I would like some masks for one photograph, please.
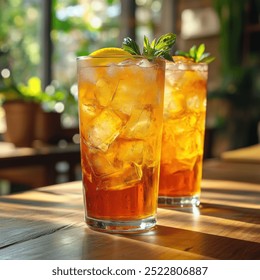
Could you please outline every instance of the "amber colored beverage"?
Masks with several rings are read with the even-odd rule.
[[[200,203],[200,196],[202,172],[202,166],[204,142],[206,107],[207,78],[208,74],[208,65],[201,63],[194,63],[180,57],[174,57],[175,63],[169,62],[166,63],[165,93],[164,104],[164,118],[162,147],[159,191],[159,205],[175,207],[182,206],[198,206]]]
[[[141,57],[125,58],[121,57],[112,58],[83,57],[78,59],[79,116],[80,122],[81,150],[85,213],[86,223],[93,229],[110,232],[138,232],[148,230],[155,226],[158,194],[159,168],[161,148],[162,123],[163,119],[163,97],[165,73],[164,61],[158,60],[152,63]]]

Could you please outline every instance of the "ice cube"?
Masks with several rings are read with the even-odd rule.
[[[144,141],[140,140],[126,140],[120,139],[120,140],[117,146],[117,153],[115,159],[115,160],[119,166],[122,165],[123,167],[124,163],[129,163],[133,162],[136,164],[142,164],[143,160],[143,156],[144,146],[145,146]]]
[[[122,133],[122,137],[134,139],[145,139],[149,136],[150,132],[151,124],[153,116],[152,113],[152,107],[148,105],[145,108],[139,109],[138,108],[133,110],[132,114],[124,129]]]
[[[106,106],[110,103],[116,91],[118,84],[118,82],[116,81],[111,81],[113,80],[108,81],[105,79],[99,79],[96,84],[95,92],[95,96],[97,100],[100,105],[105,107]]]
[[[97,190],[112,190],[110,191],[117,190],[123,190],[128,188],[133,187],[139,182],[141,181],[142,177],[142,170],[140,166],[135,164],[128,164],[130,165],[126,165],[122,168],[116,172],[108,176],[101,177],[97,184]]]
[[[175,173],[181,171],[188,171],[186,170],[192,171],[197,160],[197,157],[190,157],[188,158],[176,159],[170,164],[166,164],[165,167],[167,169],[167,173]]]
[[[202,143],[203,140],[201,136],[201,133],[194,129],[183,133],[177,137],[176,138],[176,157],[177,161],[181,162],[183,166],[187,169],[192,169],[195,163],[197,156],[202,154],[203,150],[203,146]]]
[[[136,64],[140,67],[146,67],[144,68],[149,67],[153,67],[154,65],[154,64],[150,62],[146,59],[143,59],[141,60]]]
[[[119,81],[118,86],[112,100],[111,105],[113,109],[121,112],[126,115],[130,115],[134,107],[137,106],[138,98],[134,97],[138,94],[138,90],[137,92],[132,90],[131,82],[126,80],[123,80]]]
[[[160,157],[156,156],[161,153],[159,142],[158,144],[158,139],[149,139],[148,143],[145,144],[143,155],[144,155],[143,164],[144,165],[148,167],[154,167],[158,165],[158,158]]]
[[[164,103],[164,115],[168,118],[178,118],[179,116],[179,114],[185,113],[184,111],[186,107],[185,100],[183,94],[173,93],[172,91],[168,92],[166,90],[165,94]]]
[[[103,109],[100,114],[94,118],[90,124],[86,126],[85,136],[87,144],[91,147],[94,148],[99,149],[105,152],[107,151],[109,147],[117,137],[119,135],[123,125],[123,122],[120,117],[111,110],[107,109]]]
[[[96,183],[97,190],[115,190],[127,188],[131,187],[142,179],[142,170],[141,165],[130,161],[134,159],[138,161],[137,157],[138,156],[134,157],[129,153],[127,157],[121,158],[123,160],[119,167],[118,162],[119,158],[115,158],[117,146],[115,142],[109,149],[105,154],[103,152],[94,148],[90,148],[84,149],[84,153],[82,156],[83,162],[89,166],[91,170],[91,174],[88,174],[89,180]],[[142,153],[140,152],[136,152],[136,154]],[[122,154],[118,156],[122,157]],[[126,148],[126,146],[123,147]],[[138,148],[141,149],[141,147]]]
[[[142,83],[147,84],[150,82],[153,83],[156,79],[157,73],[155,64],[150,62],[146,59],[142,59],[144,60],[140,60],[138,64],[137,64],[139,68],[136,69],[136,71],[140,81],[145,81]],[[146,69],[143,69],[144,68]]]
[[[201,102],[198,96],[194,95],[196,96],[193,96],[187,99],[187,107],[192,110],[198,110],[200,108],[201,104]]]
[[[114,167],[113,163],[114,159],[114,155],[110,153],[108,153],[104,154],[104,153],[98,150],[89,148],[86,154],[81,156],[85,157],[92,171],[93,175],[97,177],[101,177],[108,176],[118,171],[118,169]]]
[[[118,85],[117,89],[114,95],[112,100],[111,105],[115,110],[118,110],[127,115],[131,115],[133,109],[143,106],[151,102],[155,102],[154,99],[158,100],[157,94],[155,94],[154,83],[155,77],[153,80],[153,73],[157,74],[156,73],[153,68],[152,74],[149,68],[144,70],[136,66],[132,67],[126,67],[124,74],[120,79]]]
[[[84,67],[79,70],[79,77],[80,81],[90,83],[95,84],[96,78],[96,70],[94,68],[88,67]]]
[[[136,65],[136,61],[132,59],[127,59],[123,61],[122,61],[117,64],[119,66],[129,66]]]
[[[101,109],[102,108],[98,107],[95,101],[91,102],[91,99],[90,102],[86,104],[82,104],[81,107],[81,119],[84,123],[84,121],[89,121],[95,117],[96,115],[100,113]]]

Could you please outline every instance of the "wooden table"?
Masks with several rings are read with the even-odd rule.
[[[144,234],[122,235],[109,234],[92,231],[85,224],[83,220],[83,206],[81,182],[74,182],[45,187],[18,194],[0,197],[0,259],[42,259],[55,260],[73,259],[77,260],[84,259],[92,260],[109,259],[133,260],[142,259],[146,260],[157,259],[180,259],[185,260],[222,259],[260,259],[260,184],[255,184],[226,181],[203,180],[202,187],[202,204],[200,208],[175,210],[158,208],[158,225],[155,230]]]
[[[225,161],[230,162],[251,163],[260,164],[260,144],[256,144],[251,146],[250,146],[234,150],[224,152],[221,154],[221,158]]]
[[[216,179],[225,180],[232,180],[241,182],[247,182],[260,184],[260,144],[256,144],[251,146],[230,151],[223,152],[219,159],[208,159],[204,160],[203,169],[203,175],[204,179],[211,179],[218,180]]]

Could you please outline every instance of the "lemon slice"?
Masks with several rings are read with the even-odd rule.
[[[127,59],[133,58],[133,56],[128,52],[120,48],[110,47],[112,48],[102,48],[95,51],[88,56],[93,58],[91,61],[93,66],[103,66],[115,63],[119,63]]]
[[[176,62],[186,62],[190,63],[194,62],[192,58],[188,58],[183,56],[174,55],[176,56],[172,56],[172,57],[175,63]]]
[[[91,57],[97,57],[118,56],[127,56],[131,57],[131,54],[128,52],[120,48],[110,47],[112,48],[102,48],[95,51],[90,54]]]

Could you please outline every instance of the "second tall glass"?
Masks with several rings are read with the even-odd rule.
[[[202,165],[204,145],[205,120],[206,112],[206,98],[208,70],[208,65],[204,63],[195,63],[181,57],[174,57],[175,62],[166,62],[165,92],[164,107],[164,118],[162,148],[159,191],[159,206],[166,206],[174,207],[197,206],[200,204],[200,196],[202,172]]]

